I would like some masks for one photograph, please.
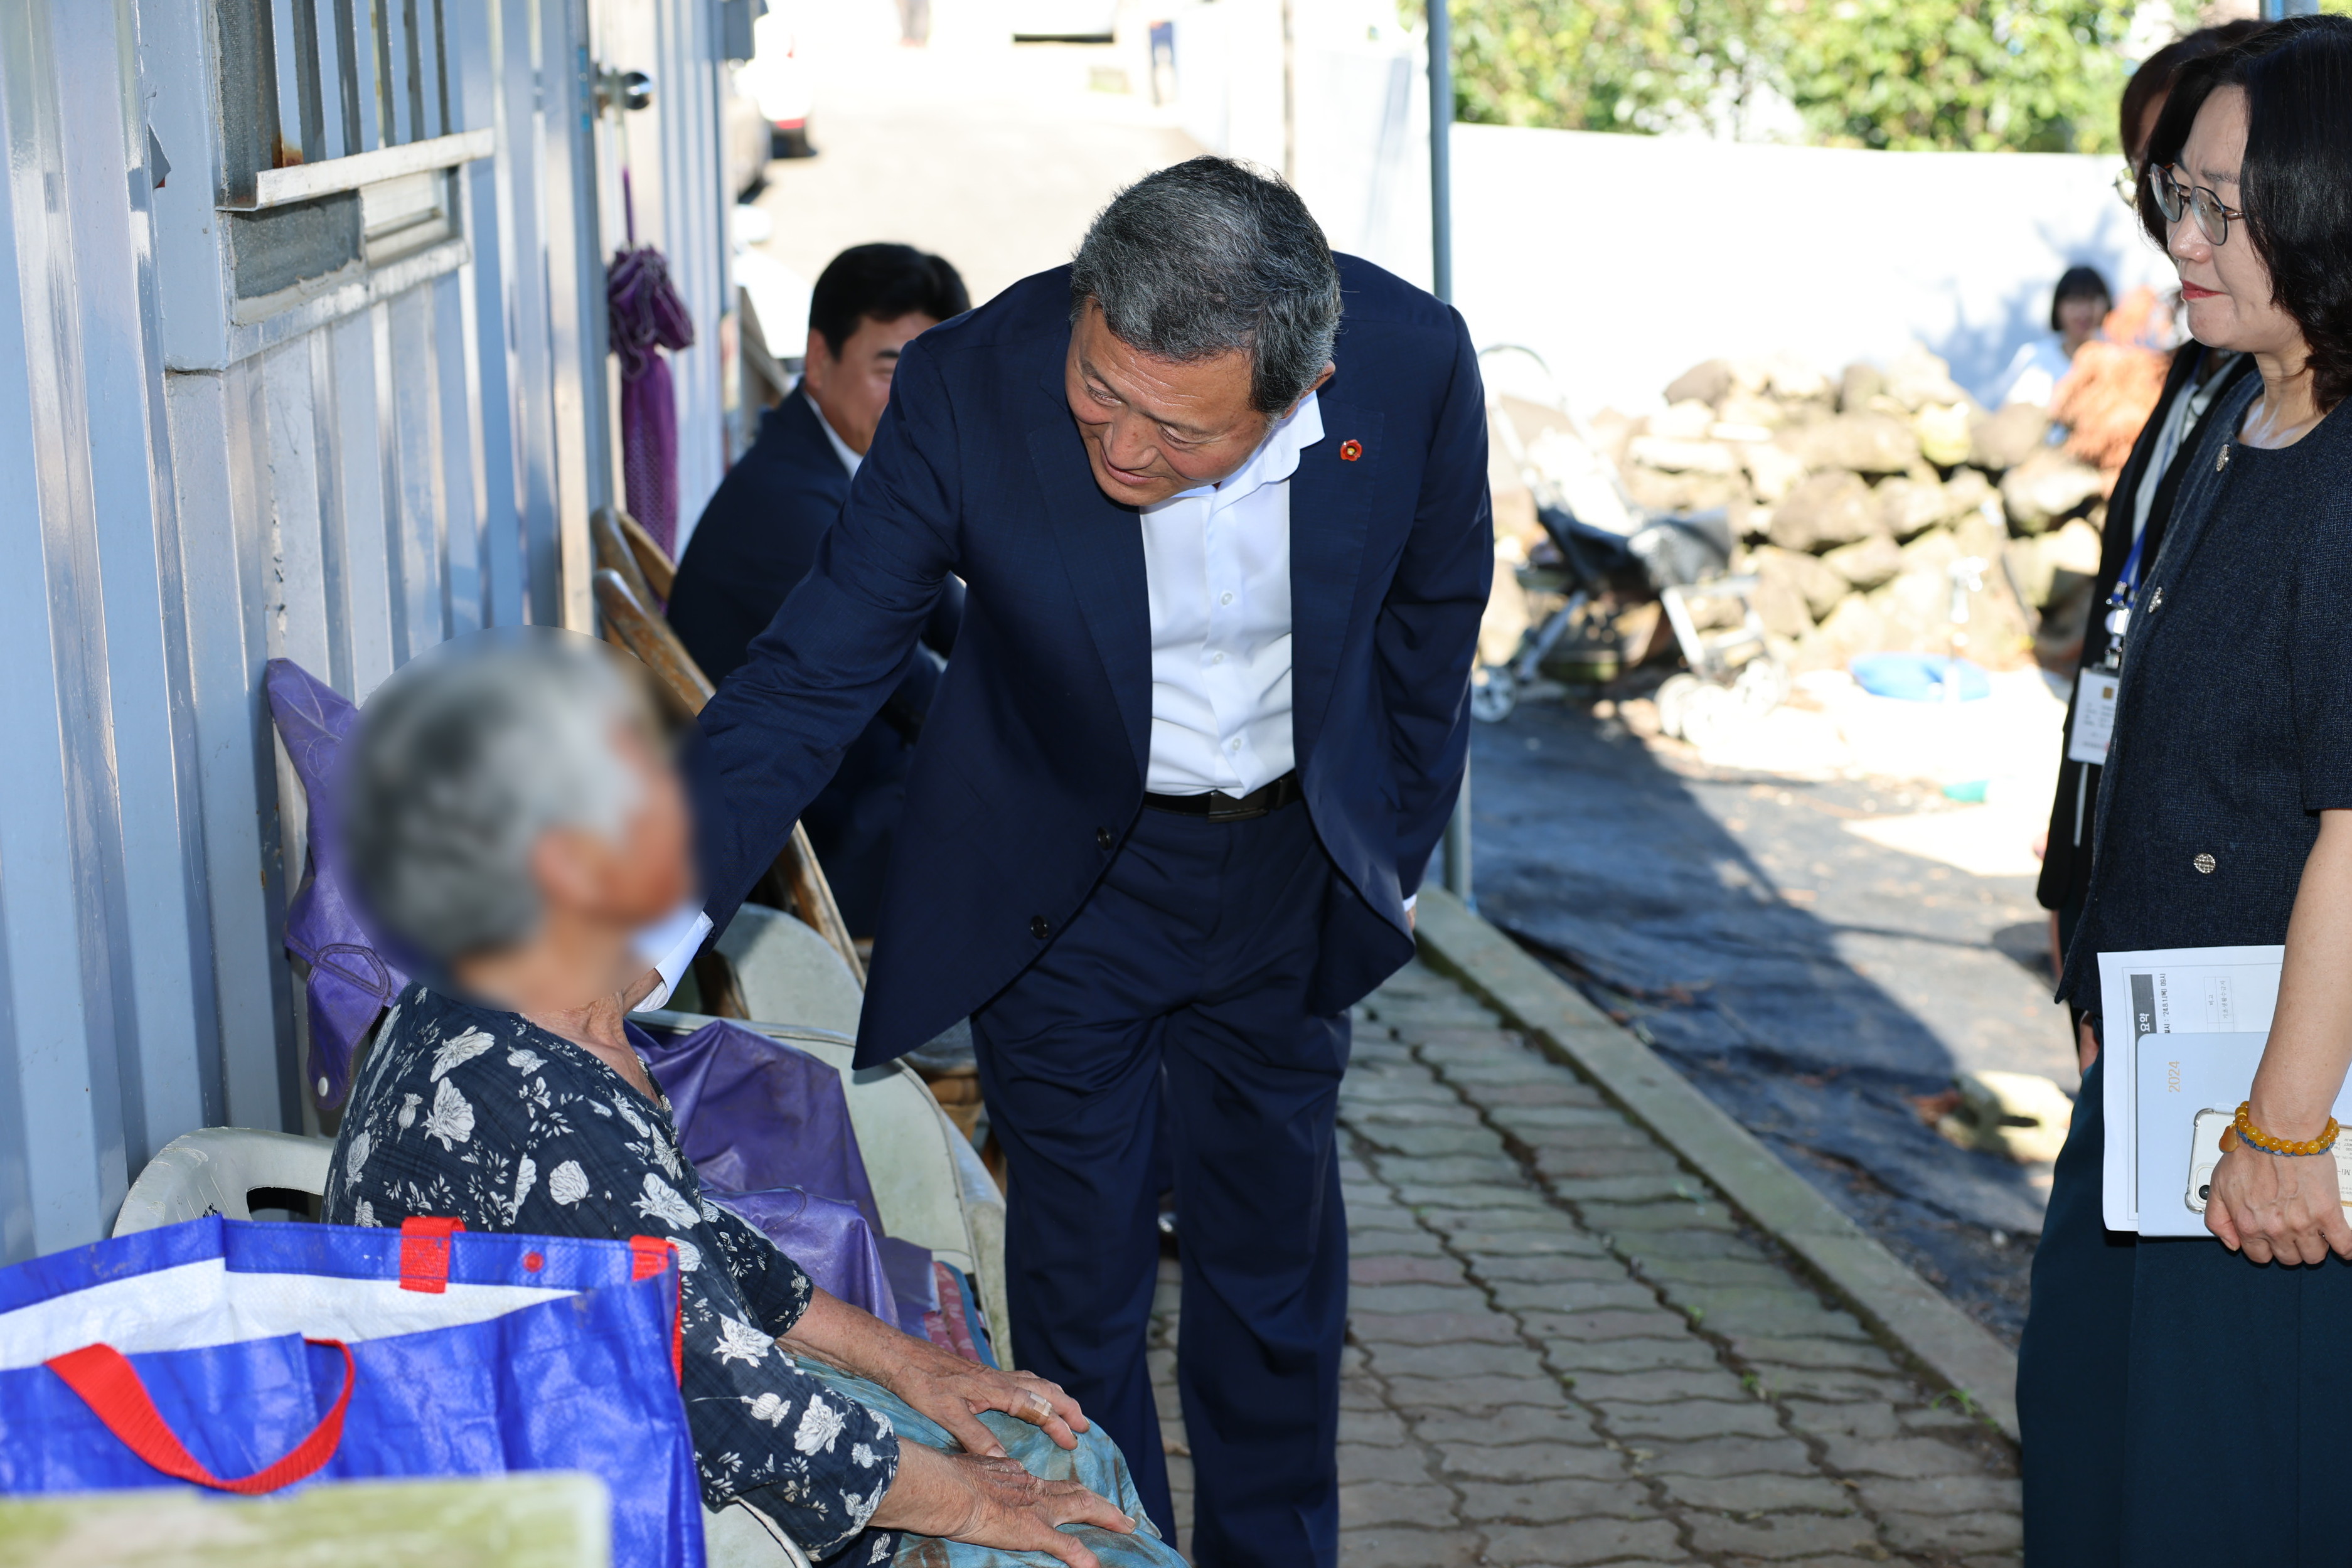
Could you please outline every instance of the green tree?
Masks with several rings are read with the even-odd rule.
[[[1773,94],[1793,104],[1812,140],[1827,144],[1899,149],[2112,152],[2114,108],[2128,68],[2116,49],[2128,29],[2130,6],[2117,0],[1452,0],[1458,117],[1468,121],[1626,132],[1704,128],[1739,133],[1748,110]]]
[[[1791,0],[1778,20],[1787,37],[1786,89],[1817,139],[1828,144],[1904,150],[2116,152],[2115,108],[2129,68],[2116,49],[2129,27],[2129,10],[2111,0]]]
[[[1604,131],[1658,131],[1707,125],[1732,114],[1774,74],[1758,43],[1769,33],[1769,0],[1452,0],[1457,116],[1476,122]]]

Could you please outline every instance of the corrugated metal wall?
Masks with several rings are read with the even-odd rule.
[[[585,518],[614,493],[601,268],[620,225],[599,198],[617,176],[617,116],[597,113],[593,71],[604,63],[657,73],[656,107],[631,118],[632,156],[662,159],[657,241],[669,247],[709,354],[677,367],[688,516],[719,478],[724,193],[718,161],[717,0],[483,0],[447,4],[449,94],[462,130],[492,129],[498,152],[457,173],[460,235],[265,319],[241,321],[230,300],[214,181],[222,135],[212,14],[222,0],[0,0],[0,128],[7,153],[0,264],[0,730],[10,741],[0,774],[0,1258],[14,1260],[102,1236],[132,1175],[169,1138],[200,1124],[302,1127],[296,988],[278,941],[303,849],[301,804],[268,728],[259,685],[265,660],[285,654],[357,698],[420,647],[478,626],[527,621],[587,626]]]

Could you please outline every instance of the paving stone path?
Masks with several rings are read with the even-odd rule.
[[[1341,1108],[1353,1280],[1340,1432],[1342,1563],[1347,1568],[1796,1563],[1825,1568],[1888,1562],[1972,1568],[2015,1564],[2021,1531],[2013,1450],[1948,1397],[1937,1400],[1643,1130],[1629,1123],[1573,1071],[1540,1055],[1453,982],[1416,963],[1361,1004]],[[1181,1519],[1190,1526],[1191,1475],[1173,1382],[1178,1290],[1173,1262],[1163,1264],[1151,1355]]]

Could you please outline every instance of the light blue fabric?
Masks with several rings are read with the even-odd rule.
[[[1160,1536],[1147,1516],[1120,1450],[1097,1429],[1081,1434],[1076,1450],[1063,1450],[1039,1428],[1013,1417],[989,1411],[980,1416],[1013,1457],[1034,1474],[1055,1479],[1076,1479],[1104,1497],[1139,1522],[1135,1534],[1123,1536],[1094,1526],[1066,1526],[1092,1550],[1106,1568],[1186,1568],[1182,1559]],[[799,1369],[845,1396],[887,1417],[904,1443],[911,1442],[948,1452],[960,1448],[947,1431],[877,1385],[802,1358]],[[1011,1552],[912,1535],[901,1538],[892,1568],[1061,1568],[1058,1560],[1042,1552]]]

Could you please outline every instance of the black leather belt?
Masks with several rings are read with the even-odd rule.
[[[1303,793],[1295,769],[1244,796],[1236,798],[1222,792],[1187,795],[1145,794],[1144,804],[1147,809],[1206,818],[1212,821],[1233,821],[1261,818],[1299,800]]]

